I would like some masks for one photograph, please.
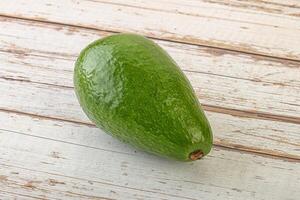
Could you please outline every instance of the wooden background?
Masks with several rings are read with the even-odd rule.
[[[300,199],[300,1],[296,0],[187,0],[181,1],[177,0],[78,0],[0,0],[0,199],[175,199],[243,199],[252,199],[293,200]],[[95,127],[82,112],[74,94],[72,80],[74,62],[81,49],[94,40],[118,32],[133,32],[142,34],[152,39],[168,51],[180,66],[191,82],[201,102],[212,125],[214,133],[214,147],[210,155],[199,161],[190,163],[183,163],[164,159],[141,152],[119,142]]]

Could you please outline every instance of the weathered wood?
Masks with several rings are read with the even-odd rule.
[[[209,1],[205,0],[201,1],[192,0],[187,3],[179,2],[174,0],[170,1],[153,1],[150,3],[147,1],[122,1],[118,0],[102,1],[86,0],[88,1],[61,1],[57,0],[45,1],[23,0],[14,1],[6,0],[0,1],[0,14],[3,15],[58,23],[69,24],[97,29],[121,32],[135,32],[156,38],[215,47],[251,53],[290,59],[300,60],[300,19],[299,21],[300,6],[299,2],[290,2],[286,5],[275,1],[271,2],[266,2],[248,1],[246,2],[234,1],[227,3],[223,1]]]
[[[283,3],[279,0],[262,1],[250,0],[245,1],[197,0],[182,1],[108,0],[63,1],[54,0],[46,1],[20,0],[12,1],[2,0],[0,4],[0,15],[12,17],[0,17],[0,102],[0,199],[194,199],[297,199],[300,195],[299,187],[300,155],[300,79],[300,1],[288,0]],[[137,32],[156,39],[155,41],[170,53],[191,81],[205,109],[214,131],[214,150],[202,160],[192,163],[180,163],[147,154],[119,142],[95,127],[82,112],[74,95],[72,83],[73,66],[77,55],[84,46],[94,40],[119,31]]]
[[[252,56],[241,54],[235,54],[225,51],[215,51],[208,48],[203,48],[192,45],[179,44],[168,42],[156,41],[161,45],[171,54],[188,76],[199,95],[201,103],[212,106],[218,106],[235,109],[239,109],[285,116],[292,119],[281,119],[286,121],[299,122],[300,112],[300,82],[298,77],[300,76],[300,64],[296,62],[284,62],[274,59],[264,59],[258,56]],[[17,20],[11,20],[3,17],[0,27],[6,30],[6,34],[0,36],[0,50],[13,53],[13,55],[4,53],[2,57],[3,66],[0,70],[2,77],[29,80],[72,87],[72,71],[76,57],[82,48],[90,42],[108,33],[75,28],[65,27],[54,25],[50,25],[43,23],[35,23]],[[29,30],[23,33],[26,26]],[[44,39],[46,34],[47,40]]]
[[[0,196],[1,200],[12,200],[10,199],[19,200],[29,200],[36,199],[40,199],[42,198],[38,198],[26,195],[24,196],[23,194],[19,194],[15,192],[12,192],[4,191],[0,189]]]
[[[145,194],[145,192],[111,184],[103,183],[100,181],[93,181],[75,176],[67,176],[63,174],[50,173],[48,172],[38,170],[38,168],[33,169],[31,168],[27,169],[22,166],[15,166],[4,164],[0,164],[0,172],[2,179],[0,182],[0,198],[2,194],[9,194],[7,199],[12,199],[12,196],[17,197],[20,199],[58,199],[56,200],[75,199],[81,200],[83,199],[100,200],[123,199],[162,199],[165,195],[153,194]],[[5,198],[1,198],[1,200],[5,200]],[[174,198],[175,199],[183,199],[181,198]],[[47,164],[45,161],[43,164]],[[101,172],[99,174],[100,177]]]
[[[276,118],[281,121],[284,121],[296,123],[300,122],[299,114],[300,108],[298,104],[300,100],[299,89],[295,87],[277,85],[260,82],[238,79],[210,74],[185,71],[185,73],[191,82],[198,95],[200,102],[207,106],[217,106],[232,109],[240,109],[246,111],[253,111],[257,113],[263,112],[266,117],[272,119],[274,115],[283,115]],[[0,57],[4,58],[3,60],[9,57],[14,57],[14,59],[10,61],[2,62],[2,66],[8,66],[0,69],[0,76],[5,79],[12,79],[21,80],[29,82],[35,82],[52,85],[56,85],[68,88],[72,88],[72,71],[61,69],[55,69],[57,66],[62,68],[64,64],[69,67],[73,67],[74,61],[70,61],[62,60],[61,63],[59,59],[51,58],[45,58],[39,57],[32,63],[30,62],[33,56],[18,58],[13,54],[1,53]],[[43,63],[46,67],[40,67]],[[14,91],[10,91],[9,93],[14,93]],[[26,63],[24,64],[19,64],[17,63]],[[51,69],[52,65],[57,65],[52,67]]]
[[[205,104],[204,108],[214,112],[208,112],[215,131],[215,144],[227,147],[293,158],[299,158],[299,126],[276,122],[268,122],[264,120],[255,120],[259,117],[257,111],[265,111],[269,112],[271,105],[273,110],[267,117],[278,117],[274,120],[297,122],[298,118],[284,118],[273,115],[277,113],[285,115],[295,108],[291,114],[297,115],[300,108],[297,104],[288,106],[288,100],[297,101],[299,97],[299,64],[294,62],[283,63],[278,60],[270,59],[260,59],[256,57],[239,54],[229,54],[225,51],[212,51],[208,48],[200,48],[193,45],[176,44],[169,42],[156,41],[168,51],[185,71],[195,87],[204,90],[199,92],[201,102]],[[52,118],[59,118],[67,121],[71,120],[83,123],[90,123],[82,112],[73,93],[72,74],[74,62],[79,51],[89,42],[108,33],[76,28],[71,30],[67,27],[2,18],[1,30],[6,30],[6,34],[0,35],[0,61],[0,76],[6,80],[1,80],[2,85],[0,89],[3,94],[0,98],[1,108],[36,114]],[[230,110],[232,108],[239,108],[256,111],[251,113],[242,111]],[[216,104],[227,108],[215,108]],[[21,34],[25,28],[30,30]],[[47,41],[43,38],[47,34]],[[248,91],[252,87],[254,91]],[[227,94],[232,90],[233,94]],[[258,87],[260,92],[256,93]],[[247,117],[240,118],[235,116]]]
[[[258,152],[289,158],[300,159],[299,152],[300,137],[299,133],[300,125],[280,122],[275,122],[256,119],[235,117],[228,114],[220,114],[212,112],[208,112],[208,117],[212,124],[215,137],[215,144],[227,147],[249,151]],[[5,110],[9,110],[58,119],[68,121],[72,121],[83,124],[91,124],[83,112],[78,103],[74,93],[73,88],[69,88],[25,82],[0,79],[0,92],[6,96],[0,96],[0,102],[2,102],[0,108]]]
[[[207,199],[223,199],[225,195],[231,199],[264,199],[268,198],[277,199],[297,199],[300,194],[298,188],[300,164],[292,162],[217,148],[213,150],[211,154],[202,160],[191,163],[181,163],[174,161],[162,159],[136,150],[114,139],[95,128],[77,124],[37,118],[15,114],[0,112],[0,118],[1,124],[9,119],[9,124],[17,121],[23,131],[19,132],[0,129],[0,144],[1,156],[0,173],[2,178],[0,182],[1,190],[36,196],[43,195],[48,198],[68,199],[72,197],[80,199],[87,199],[94,197],[140,199],[198,199],[203,196]]]

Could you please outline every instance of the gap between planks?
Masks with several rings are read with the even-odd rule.
[[[240,2],[231,4],[220,1],[209,1],[205,0],[201,1],[190,1],[186,4],[175,1],[156,1],[149,3],[146,1],[135,1],[129,0],[125,2],[118,0],[111,0],[106,4],[101,1],[97,1],[93,0],[81,2],[67,1],[63,4],[61,2],[53,0],[46,3],[20,0],[20,5],[16,6],[7,1],[0,9],[2,14],[6,15],[40,20],[60,22],[82,26],[95,27],[99,29],[108,29],[114,31],[129,31],[141,33],[150,36],[167,39],[183,41],[187,41],[198,44],[208,44],[213,46],[250,52],[300,60],[297,46],[298,36],[294,31],[298,31],[299,27],[297,21],[298,9],[286,9],[281,6],[275,9],[271,9],[272,5],[265,5],[261,6],[262,3],[255,1]],[[186,15],[186,13],[193,14],[205,14],[198,17]],[[67,4],[69,9],[67,13],[63,15],[58,14],[64,12]],[[276,41],[283,41],[280,47]],[[272,10],[282,11],[274,14]],[[102,15],[98,17],[98,13],[103,11]],[[127,4],[129,5],[117,5],[118,3]],[[127,18],[130,21],[122,21]],[[262,20],[267,23],[261,24]],[[76,16],[80,16],[77,21]],[[185,23],[188,19],[189,23]],[[230,29],[226,29],[229,25]],[[257,35],[257,31],[261,33]]]
[[[295,163],[261,157],[254,155],[215,149],[212,154],[197,163],[179,163],[162,159],[140,152],[136,153],[133,149],[117,141],[113,142],[113,138],[105,134],[100,134],[95,128],[95,131],[89,132],[87,140],[76,137],[83,133],[75,131],[74,137],[70,138],[73,142],[100,147],[104,145],[111,149],[115,149],[117,146],[124,151],[133,153],[135,156],[121,155],[114,156],[113,153],[102,152],[70,145],[62,145],[53,141],[44,141],[38,138],[18,135],[7,132],[3,132],[3,139],[2,144],[4,148],[12,148],[6,154],[4,149],[2,160],[4,164],[35,170],[65,175],[71,177],[87,180],[111,183],[114,185],[128,186],[132,188],[143,189],[143,193],[150,190],[156,193],[160,188],[162,193],[173,194],[183,196],[182,192],[187,192],[185,197],[197,199],[199,193],[206,194],[206,190],[201,190],[203,187],[214,194],[222,189],[226,189],[223,193],[232,191],[238,197],[251,194],[256,195],[252,192],[256,191],[258,196],[264,196],[263,189],[257,187],[266,184],[277,191],[279,193],[275,194],[270,190],[264,192],[280,199],[280,190],[282,189],[286,192],[294,192],[295,196],[298,192],[295,181],[298,178],[294,176],[299,166]],[[122,166],[126,160],[126,172],[134,172],[124,176],[120,175]],[[34,176],[30,176],[30,180],[35,177],[42,182],[37,171]],[[276,183],[272,177],[283,177]],[[57,152],[61,157],[53,157],[52,152]],[[89,159],[86,155],[94,155],[93,160]],[[64,123],[58,123],[62,126],[57,128],[62,130]],[[162,180],[166,181],[165,185],[158,183]],[[15,171],[23,175],[28,174],[25,172]],[[67,180],[65,186],[69,186],[70,181]],[[284,184],[288,181],[292,181],[290,185]],[[94,141],[94,136],[98,138],[98,142]],[[18,155],[22,159],[17,159],[14,155]],[[102,165],[96,165],[98,159]],[[180,192],[176,191],[177,188],[182,188]],[[45,135],[51,134],[51,129]],[[74,132],[67,130],[67,134]],[[112,173],[113,177],[106,174]],[[236,190],[242,191],[236,194]],[[59,178],[58,181],[65,181]],[[87,182],[85,181],[74,181],[77,182]],[[74,168],[74,164],[79,164]],[[237,170],[233,170],[236,165]],[[103,159],[108,162],[102,162]],[[43,176],[47,178],[50,176]],[[33,143],[37,144],[32,146]]]
[[[233,148],[231,144],[227,145],[219,142],[217,143],[214,141],[213,145],[217,148],[223,149],[231,151],[236,151],[267,157],[271,157],[269,158],[284,160],[290,162],[300,162],[300,158],[298,156],[290,155],[278,154],[278,152],[272,152],[271,150],[267,151],[263,149],[261,150],[256,148],[246,147],[242,145],[237,145],[235,144]],[[89,123],[81,121],[72,120],[60,118],[46,116],[30,113],[14,110],[4,109],[0,108],[0,112],[12,113],[17,114],[29,116],[34,118],[47,119],[59,121],[68,122],[76,124],[79,124],[91,127],[96,127],[96,125],[92,123]],[[72,143],[59,140],[55,140],[48,138],[44,137],[40,137],[38,138],[44,139],[62,142],[70,144],[82,146],[83,145]],[[6,131],[13,132],[18,134],[27,135],[34,137],[37,137],[32,135],[18,132],[16,131],[4,130]],[[90,148],[94,148],[94,147],[87,146],[83,146],[84,147]],[[124,154],[125,153],[115,151],[115,153],[120,153]],[[104,149],[100,149],[105,151],[107,151]]]
[[[246,110],[234,109],[217,106],[210,105],[206,104],[202,104],[209,110],[215,112],[223,113],[227,113],[236,116],[245,117],[249,116],[251,118],[268,119],[276,121],[279,121],[293,123],[297,124],[300,123],[300,117],[288,116],[277,114],[273,114],[266,112],[261,112],[253,110]],[[2,77],[3,79],[10,80],[16,80],[28,82],[37,83],[51,86],[55,86],[63,88],[73,88],[73,87],[56,84],[37,82],[32,81],[28,80],[11,78],[12,77]],[[0,51],[12,53],[17,54],[22,54],[27,53],[23,51],[21,52],[17,52],[1,50]],[[200,73],[205,74],[205,72],[200,72],[189,70],[183,70],[183,71],[196,73]],[[236,77],[227,76],[223,76],[226,77],[236,79],[240,79]],[[242,80],[256,81],[258,80],[246,79],[240,78],[243,79]],[[17,20],[31,21],[33,20],[19,19]],[[215,75],[219,76],[218,74],[208,73],[207,74]],[[49,22],[38,22],[40,23],[47,24]],[[12,19],[9,17],[3,17],[5,18]],[[66,55],[66,56],[70,57],[70,55]],[[298,65],[294,67],[298,67],[300,65]],[[63,57],[65,55],[60,55]],[[108,32],[105,34],[109,34]],[[194,46],[198,46],[200,45],[196,45]],[[76,55],[74,55],[75,59]],[[16,18],[11,18],[14,19]],[[70,25],[65,25],[68,26]]]
[[[216,109],[215,111],[216,107],[218,109],[220,108],[225,109],[227,108],[218,107],[214,106],[212,107],[208,105],[203,105],[205,106],[210,109],[211,109],[215,110],[214,112],[216,112]],[[246,112],[238,110],[234,110],[234,113],[229,114],[232,115],[234,115],[235,112],[235,115],[237,111],[242,112],[241,114],[240,112],[241,116],[245,117],[247,116],[242,116],[246,114],[244,113]],[[267,119],[262,117],[263,115],[259,114],[258,114],[255,112],[253,113],[255,118],[261,117],[264,119]],[[51,86],[57,86],[53,84],[53,85],[51,84]],[[223,113],[224,112],[221,112],[218,110],[219,113]],[[227,114],[229,113],[224,113],[226,114]],[[27,80],[22,80],[25,81]],[[68,87],[71,88],[73,87]],[[226,112],[228,111],[223,111]],[[30,80],[29,82],[31,82]],[[263,112],[262,114],[264,114]],[[236,116],[238,116],[237,114]],[[276,117],[275,119],[277,119]],[[277,121],[279,121],[278,119]]]
[[[147,38],[155,39],[157,40],[176,43],[183,44],[193,45],[201,47],[205,47],[213,49],[225,51],[235,53],[257,56],[273,59],[284,61],[288,61],[300,63],[299,59],[288,58],[284,57],[274,56],[261,53],[256,53],[252,52],[233,49],[228,48],[202,44],[196,44],[190,41],[185,41],[173,39],[169,39],[150,36],[147,36]],[[11,15],[0,14],[0,17],[13,19],[20,20],[30,21],[49,24],[55,25],[72,27],[82,29],[97,31],[101,31],[106,32],[112,34],[116,34],[121,32],[110,30],[104,29],[94,28],[87,26],[81,25],[77,25],[60,22],[51,21],[40,18],[33,19],[19,16]]]
[[[283,122],[296,124],[300,124],[300,117],[278,115],[264,112],[253,110],[242,110],[231,108],[229,108],[201,103],[202,108],[206,111],[210,111],[212,112],[226,114],[234,116],[241,117],[259,119],[260,119]],[[60,88],[67,89],[74,89],[74,87],[55,84],[46,83],[28,80],[20,79],[5,77],[0,77],[2,79],[10,81],[28,82],[29,83],[44,85]],[[86,124],[86,122],[77,121],[73,120],[69,120],[72,122]],[[58,118],[61,120],[68,121],[68,119],[64,119]],[[57,118],[52,118],[55,119],[59,119]],[[13,112],[17,112],[19,111],[15,111]],[[6,109],[1,109],[4,110]]]

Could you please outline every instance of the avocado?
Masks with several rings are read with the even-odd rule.
[[[75,64],[74,77],[75,92],[82,108],[91,121],[106,132],[117,138],[138,148],[154,154],[183,161],[190,161],[198,159],[209,153],[212,146],[212,133],[211,128],[189,81],[172,58],[160,47],[152,41],[140,35],[123,33],[110,36],[97,40],[86,47],[80,54]]]

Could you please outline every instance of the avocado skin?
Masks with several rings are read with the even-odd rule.
[[[212,145],[212,132],[208,121],[188,80],[173,59],[160,47],[150,40],[142,36],[134,34],[116,34],[96,41],[87,46],[80,54],[75,64],[74,77],[75,91],[80,104],[86,114],[97,126],[113,136],[136,147],[161,156],[173,158],[183,161],[190,161],[189,154],[200,149],[205,155],[210,152]]]

